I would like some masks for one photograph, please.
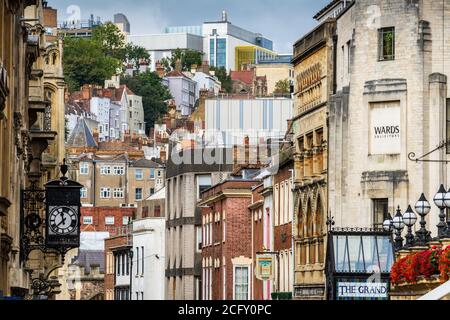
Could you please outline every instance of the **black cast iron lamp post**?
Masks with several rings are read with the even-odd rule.
[[[415,211],[420,215],[421,219],[420,223],[421,227],[419,231],[416,232],[417,236],[417,245],[424,246],[430,241],[431,241],[430,232],[426,230],[426,223],[425,218],[429,213],[431,210],[431,206],[429,202],[427,200],[424,194],[422,193],[418,201],[415,206]]]
[[[392,225],[396,232],[395,243],[395,248],[396,250],[400,250],[403,246],[403,239],[401,235],[405,225],[403,221],[403,217],[399,206],[396,213],[396,214],[392,221]]]
[[[447,219],[447,221],[443,234],[443,238],[447,239],[450,238],[450,215],[446,216],[448,215],[444,213],[444,219]],[[449,189],[445,196],[444,201],[445,205],[447,209],[450,208],[450,189]],[[440,217],[441,219],[441,216]]]
[[[438,232],[438,237],[441,238],[443,237],[445,232],[447,228],[445,221],[446,217],[445,211],[446,209],[446,205],[445,200],[447,193],[442,183],[437,194],[435,195],[434,200],[435,205],[440,209],[440,212],[439,217],[440,221],[438,225],[437,224]],[[449,200],[450,202],[450,197]]]
[[[387,218],[383,223],[383,229],[387,232],[392,233],[393,229],[394,229],[393,225],[393,221],[391,216],[389,213]]]
[[[406,225],[408,229],[406,237],[406,246],[407,248],[412,247],[415,245],[415,240],[414,236],[412,232],[412,228],[415,224],[417,221],[417,216],[412,209],[410,205],[409,204],[408,208],[403,216],[403,221],[405,225]]]

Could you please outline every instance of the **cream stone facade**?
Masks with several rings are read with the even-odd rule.
[[[355,2],[337,18],[336,71],[337,94],[332,97],[330,105],[330,117],[329,210],[338,227],[379,227],[387,213],[393,214],[398,205],[405,212],[408,205],[414,205],[423,191],[431,203],[441,183],[447,185],[450,173],[445,163],[409,161],[408,155],[413,152],[417,158],[435,149],[442,141],[448,140],[448,103],[449,89],[446,81],[450,71],[450,25],[446,22],[450,13],[450,3],[446,1],[406,1],[360,0]],[[439,210],[433,205],[431,212],[427,217],[427,227],[436,235]],[[442,148],[426,157],[427,160],[450,160],[446,150]]]
[[[0,258],[0,295],[26,297],[30,294],[31,282],[36,279],[51,280],[51,273],[60,266],[60,257],[49,253],[45,254],[37,250],[28,253],[21,236],[21,211],[22,207],[21,196],[22,190],[32,187],[41,188],[50,179],[56,178],[59,174],[59,166],[64,156],[64,109],[62,101],[65,87],[62,75],[61,58],[61,42],[56,47],[47,43],[44,28],[45,24],[44,17],[45,6],[41,0],[29,1],[5,1],[0,1],[0,67],[1,72],[0,127],[0,146],[1,150],[0,191],[1,241]],[[46,63],[46,56],[56,54],[56,59],[50,65]],[[58,284],[55,280],[53,290],[49,295],[50,300],[58,289]],[[40,216],[44,215],[41,209]]]
[[[294,117],[292,121],[295,165],[294,174],[295,183],[294,202],[295,206],[293,234],[295,246],[295,254],[294,299],[325,299],[325,269],[327,202],[327,175],[328,135],[327,118],[329,98],[333,91],[333,38],[335,30],[335,19],[328,19],[294,44],[294,65],[296,78],[295,87]]]
[[[256,65],[255,64],[256,74],[257,77],[262,77],[266,76],[267,82],[267,91],[268,95],[273,95],[278,81],[288,80],[290,84],[294,84],[294,69],[292,64],[286,63],[260,63]]]

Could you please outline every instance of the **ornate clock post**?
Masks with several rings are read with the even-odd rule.
[[[61,167],[61,171],[64,176],[59,179],[48,182],[45,186],[46,212],[46,239],[45,243],[47,248],[58,250],[62,257],[62,265],[64,262],[64,255],[71,249],[79,247],[80,243],[80,210],[81,206],[80,195],[80,191],[83,186],[77,182],[67,179],[66,175],[69,167],[64,163]]]
[[[45,189],[41,189],[37,187],[37,181],[32,181],[30,188],[22,191],[21,216],[22,225],[21,234],[21,261],[24,262],[29,259],[29,254],[33,251],[37,250],[41,251],[44,255],[56,253],[61,256],[61,262],[53,268],[60,268],[64,263],[66,254],[69,250],[80,247],[80,216],[81,200],[80,191],[83,186],[75,181],[70,180],[66,176],[68,169],[64,159],[63,165],[60,166],[62,175],[59,179],[50,181],[45,185]],[[32,279],[32,286],[33,296],[49,296],[54,288],[58,286],[58,282],[51,279],[47,279],[49,272],[46,276],[39,276],[39,278]]]

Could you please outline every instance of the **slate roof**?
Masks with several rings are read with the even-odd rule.
[[[158,168],[162,167],[159,163],[153,162],[155,161],[149,160],[144,158],[136,161],[131,164],[131,167],[142,168]]]
[[[84,118],[80,118],[77,123],[71,135],[68,140],[67,145],[69,147],[88,147],[97,148],[98,146]]]
[[[72,265],[76,265],[82,267],[84,267],[86,273],[90,273],[92,267],[96,267],[99,266],[100,268],[100,272],[104,274],[105,266],[104,255],[104,251],[96,251],[80,250],[79,254],[75,257],[72,259],[71,263]]]

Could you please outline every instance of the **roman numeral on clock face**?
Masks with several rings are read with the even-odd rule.
[[[51,230],[56,234],[61,235],[65,235],[73,233],[76,229],[78,225],[78,217],[77,213],[73,208],[67,207],[61,206],[63,207],[58,207],[51,210],[49,218],[49,225]]]

